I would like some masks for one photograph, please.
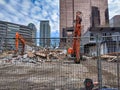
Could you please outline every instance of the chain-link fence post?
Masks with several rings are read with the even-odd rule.
[[[116,46],[117,50],[117,78],[118,86],[118,90],[120,90],[120,75],[119,74],[120,72],[119,67],[120,69],[119,60],[119,50],[120,52],[119,43],[119,36],[117,36]]]
[[[103,89],[102,88],[102,69],[100,55],[100,39],[99,35],[96,36],[96,40],[97,52],[97,63],[98,75],[99,88],[99,90]]]

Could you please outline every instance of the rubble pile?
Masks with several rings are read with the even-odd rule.
[[[117,62],[119,60],[120,56],[114,55],[103,55],[102,54],[101,59],[106,60],[109,62]]]
[[[0,63],[13,63],[14,64],[23,62],[21,63],[25,62],[23,63],[41,63],[47,61],[62,60],[65,58],[66,58],[67,54],[65,51],[66,50],[56,50],[42,49],[43,50],[35,51],[36,50],[30,51],[26,51],[24,55],[17,54],[19,55],[14,54],[14,52],[8,52],[4,53],[1,55],[0,56]]]
[[[113,53],[109,53],[107,54],[101,55],[101,59],[104,60],[108,61],[109,62],[118,62],[118,61],[120,58],[120,53],[118,52],[111,52]]]

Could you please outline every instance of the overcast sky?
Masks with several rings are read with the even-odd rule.
[[[39,30],[39,26],[40,22],[39,20],[50,20],[51,29],[52,33],[53,33],[57,31],[58,33],[59,27],[59,0],[0,0],[0,20],[2,20],[15,23],[24,25],[28,25],[28,23],[34,23],[36,25],[37,29],[38,30]],[[115,15],[120,14],[120,0],[108,0],[109,8],[109,14],[110,18],[114,16]]]
[[[115,15],[120,15],[120,0],[108,0],[109,13],[109,17],[110,19]]]

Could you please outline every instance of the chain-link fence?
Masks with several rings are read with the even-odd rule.
[[[0,74],[1,72],[0,79],[1,77],[0,82],[1,82],[0,87],[1,89],[20,90],[72,90],[78,90],[83,87],[84,87],[84,79],[89,78],[95,81],[99,82],[99,84],[93,88],[98,87],[99,89],[103,87],[114,88],[120,90],[120,64],[119,66],[120,60],[120,36],[105,36],[103,37],[97,36],[95,37],[81,37],[80,50],[81,57],[80,64],[75,64],[74,61],[74,57],[67,53],[68,47],[72,47],[74,38],[70,37],[64,38],[36,38],[40,41],[38,46],[37,47],[34,43],[27,41],[25,50],[25,54],[28,52],[41,52],[40,54],[35,56],[34,59],[33,58],[29,58],[28,57],[26,62],[26,58],[21,57],[25,63],[31,62],[28,59],[33,60],[31,59],[35,60],[34,64],[27,65],[23,63],[20,66],[19,64],[15,65],[11,64],[11,66],[2,67],[1,63],[0,70]],[[0,41],[1,48],[1,53],[4,53],[4,51],[13,51],[17,48],[15,48],[15,39],[5,38],[1,38]],[[40,57],[38,56],[45,53],[47,55],[46,58]],[[9,40],[11,40],[11,43],[4,43]],[[19,48],[19,52],[22,49],[21,44]],[[1,60],[5,60],[6,58],[1,57],[0,56]],[[47,56],[49,56],[49,61],[47,57]],[[18,61],[15,58],[14,61]],[[37,63],[36,62],[40,62],[39,64]],[[13,41],[14,43],[12,43],[12,39]]]

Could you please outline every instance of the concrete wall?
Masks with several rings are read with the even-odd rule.
[[[76,15],[76,11],[78,11],[78,10],[82,12],[83,13],[82,20],[82,24],[83,28],[82,30],[82,34],[86,32],[91,25],[91,17],[90,19],[91,15],[91,7],[94,6],[98,7],[100,11],[100,25],[104,25],[106,24],[105,17],[105,11],[107,10],[108,6],[108,0],[60,0],[60,37],[62,37],[62,29],[68,27],[72,27],[73,25],[73,18],[74,20]]]
[[[113,17],[110,21],[110,26],[113,27],[120,27],[120,15],[117,15]]]

